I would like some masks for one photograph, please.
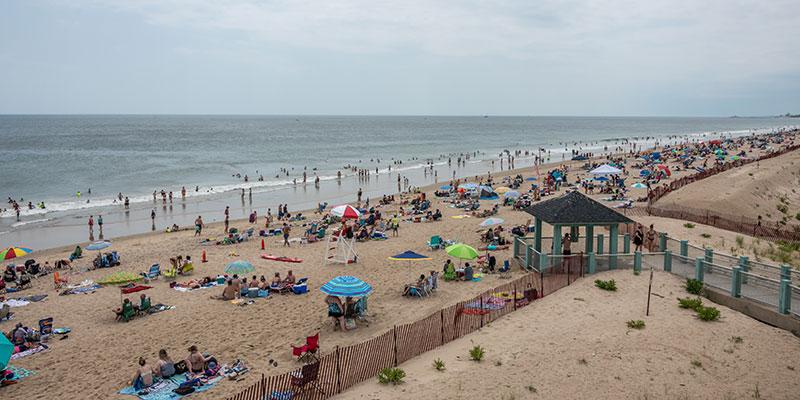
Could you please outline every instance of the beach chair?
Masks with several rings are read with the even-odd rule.
[[[176,268],[172,267],[168,268],[170,269],[165,270],[162,274],[167,280],[174,280],[177,276],[177,272]]]
[[[439,235],[435,235],[430,238],[430,240],[427,245],[431,250],[435,250],[440,249],[444,247],[444,243]]]
[[[53,332],[53,317],[49,317],[39,320],[38,324],[39,328],[39,332],[42,337],[48,336],[52,334]]]
[[[128,302],[123,303],[122,310],[117,313],[117,320],[119,321],[121,320],[127,322],[134,318],[136,314],[136,310],[134,308],[132,303]]]
[[[194,270],[193,263],[191,262],[186,262],[179,271],[181,275],[187,275],[191,274]]]
[[[161,274],[160,268],[160,264],[154,264],[150,267],[149,271],[140,273],[142,276],[148,279],[153,280],[157,279]]]
[[[301,346],[297,346],[291,345],[292,351],[293,356],[298,357],[297,360],[305,363],[309,363],[313,361],[320,361],[316,355],[318,351],[319,347],[319,333],[315,334],[317,335],[311,336],[306,337],[306,344]]]
[[[291,384],[295,393],[298,394],[306,390],[307,387],[314,388],[324,395],[326,394],[315,382],[317,381],[319,374],[319,370],[320,362],[315,362],[313,363],[304,365],[299,372],[296,371],[291,374]]]
[[[137,310],[137,315],[142,315],[147,314],[151,307],[151,300],[149,297],[145,297],[141,302],[140,306]]]
[[[367,318],[368,306],[367,300],[368,296],[363,296],[354,304],[355,318],[360,321],[364,322],[368,324],[369,322]]]
[[[8,304],[4,304],[0,310],[0,321],[4,320],[10,320],[14,313],[10,311],[10,307]]]
[[[54,279],[54,289],[58,290],[68,283],[68,282],[67,278],[61,278],[59,272],[55,271],[53,275]]]

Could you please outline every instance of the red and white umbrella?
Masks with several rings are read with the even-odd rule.
[[[342,205],[332,208],[331,214],[338,217],[344,219],[356,219],[360,217],[361,213],[355,208],[349,205]]]

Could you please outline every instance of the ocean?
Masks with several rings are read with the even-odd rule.
[[[85,223],[89,215],[104,215],[106,238],[151,231],[150,211],[157,210],[156,228],[160,230],[174,223],[186,227],[200,214],[208,223],[220,219],[225,205],[232,205],[232,218],[244,217],[255,209],[261,214],[280,203],[290,203],[290,209],[312,208],[320,201],[336,202],[355,201],[355,191],[362,186],[366,197],[397,191],[397,173],[416,186],[446,180],[453,176],[468,176],[500,169],[498,155],[503,151],[549,149],[551,162],[567,157],[572,149],[599,153],[627,138],[648,145],[720,134],[743,135],[799,125],[797,119],[779,118],[547,117],[303,116],[222,116],[72,115],[66,116],[0,115],[2,195],[21,200],[21,204],[45,202],[46,208],[29,210],[24,206],[19,222],[11,209],[0,213],[0,246],[52,247],[88,241]],[[153,191],[173,191],[174,203],[153,202]],[[346,165],[373,170],[369,182],[359,180]],[[454,167],[459,154],[471,154],[467,167]],[[130,198],[131,208],[126,212],[116,198],[119,193]],[[434,162],[435,176],[422,169],[426,162]],[[252,189],[253,196],[240,197],[240,188]],[[187,199],[180,199],[181,186],[187,189]],[[519,157],[516,168],[527,162],[525,157]],[[320,188],[313,186],[316,175],[320,177]],[[302,185],[302,172],[307,174],[308,184]],[[344,175],[341,181],[336,178],[339,171]]]

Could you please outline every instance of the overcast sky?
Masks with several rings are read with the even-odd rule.
[[[146,113],[282,114],[543,115],[666,115],[690,116],[767,115],[800,111],[800,0],[735,1],[731,0],[562,1],[540,0],[503,1],[409,0],[389,1],[153,0],[0,0],[0,113]]]

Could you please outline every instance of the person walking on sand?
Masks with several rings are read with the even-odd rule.
[[[654,225],[652,224],[651,224],[648,231],[647,231],[645,239],[646,239],[646,246],[648,250],[648,251],[652,252],[655,250],[653,250],[655,246],[657,233],[654,229]]]
[[[284,241],[284,246],[285,246],[289,247],[290,245],[289,241],[290,227],[287,223],[284,223],[283,226],[282,230]]]
[[[229,229],[229,206],[226,206],[225,210],[224,211],[224,232],[227,233]]]
[[[198,216],[196,220],[195,221],[195,235],[193,236],[199,236],[201,235],[204,224],[201,216]]]

